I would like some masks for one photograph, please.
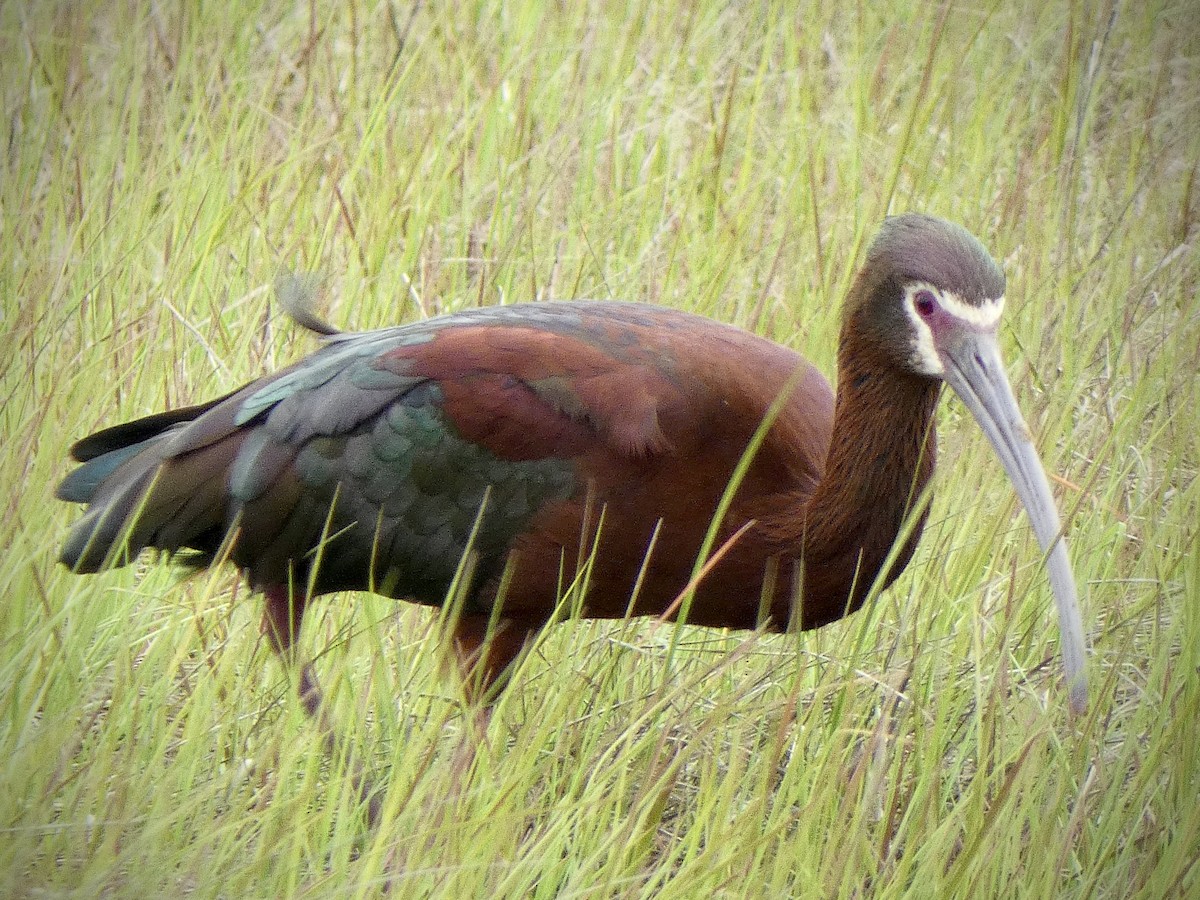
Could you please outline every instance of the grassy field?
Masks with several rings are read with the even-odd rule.
[[[307,4],[100,3],[0,5],[2,393],[0,611],[0,893],[9,896],[517,896],[1194,897],[1200,893],[1200,114],[1200,27],[1191,3],[740,3],[727,10],[708,3]],[[923,210],[961,221],[990,246],[1010,277],[1003,339],[1016,392],[1057,484],[1091,641],[1092,709],[1076,722],[1066,715],[1051,598],[1029,526],[987,444],[953,398],[940,409],[942,461],[930,525],[912,566],[870,609],[815,634],[768,637],[685,628],[671,657],[671,626],[576,622],[548,633],[500,705],[470,779],[455,792],[448,766],[467,722],[455,683],[442,676],[431,614],[368,595],[337,595],[317,605],[304,640],[347,735],[347,752],[329,760],[258,633],[258,604],[228,569],[189,579],[148,557],[120,572],[79,579],[54,561],[75,510],[51,498],[73,440],[107,423],[218,395],[317,346],[281,315],[271,287],[280,272],[315,273],[329,319],[360,330],[469,306],[539,298],[620,297],[699,311],[801,349],[832,377],[840,302],[865,242],[887,212]],[[361,762],[391,783],[381,828],[367,833],[346,771]]]

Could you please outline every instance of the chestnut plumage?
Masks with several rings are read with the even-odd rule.
[[[88,504],[62,550],[62,562],[79,573],[126,563],[146,546],[168,551],[197,566],[227,556],[266,597],[266,625],[277,650],[290,648],[310,598],[330,591],[367,590],[428,605],[442,605],[457,574],[465,600],[452,628],[455,647],[479,690],[493,685],[533,634],[553,618],[581,563],[588,565],[587,588],[574,607],[585,617],[664,614],[688,586],[719,501],[772,404],[784,395],[729,504],[715,539],[724,552],[699,581],[686,610],[690,624],[738,628],[814,628],[855,611],[874,586],[886,587],[910,560],[925,519],[918,503],[937,461],[933,418],[943,380],[959,394],[993,443],[1029,514],[1045,551],[1059,609],[1072,710],[1086,704],[1082,628],[1054,502],[1000,364],[995,335],[1004,296],[1004,275],[979,242],[957,224],[910,213],[884,221],[846,300],[839,345],[837,395],[803,356],[745,331],[684,312],[633,303],[577,301],[484,308],[366,333],[333,335],[311,356],[217,400],[110,428],[78,442],[72,453],[82,464],[59,486],[59,497]]]

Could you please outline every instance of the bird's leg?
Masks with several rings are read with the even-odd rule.
[[[492,714],[492,705],[507,680],[511,667],[541,623],[532,626],[503,618],[491,629],[489,615],[461,615],[451,629],[446,663],[452,660],[460,675],[469,711],[465,728],[450,761],[450,784],[424,818],[428,833],[426,849],[431,849],[447,816],[451,816],[475,760],[478,747],[486,742],[486,733]],[[387,867],[399,871],[404,867],[392,856]]]
[[[274,651],[288,667],[295,663],[295,642],[299,634],[305,606],[304,598],[294,598],[288,585],[271,585],[264,589],[264,610],[262,628]],[[298,695],[307,714],[320,721],[323,698],[314,673],[308,663],[300,666],[300,679],[298,685]]]
[[[269,585],[263,590],[265,601],[262,628],[275,652],[288,668],[295,664],[295,642],[299,634],[305,607],[305,598],[294,596],[288,585]],[[306,714],[315,720],[321,732],[327,752],[331,757],[336,753],[338,741],[337,730],[325,705],[323,696],[311,664],[300,664],[297,692]],[[356,764],[351,775],[356,790],[362,800],[366,802],[368,825],[373,828],[377,822],[381,811],[382,797],[360,765]]]
[[[463,681],[467,699],[472,705],[487,706],[496,700],[511,674],[511,667],[540,626],[503,618],[496,622],[494,628],[489,629],[490,619],[489,615],[464,615],[456,622],[452,636],[456,664]]]
[[[492,713],[492,706],[510,677],[513,665],[536,632],[538,626],[503,618],[491,629],[489,615],[463,615],[454,626],[452,643],[456,665],[461,676],[466,698],[471,709],[470,726],[454,755],[452,766],[455,784],[469,771],[479,746],[486,744],[486,734]]]

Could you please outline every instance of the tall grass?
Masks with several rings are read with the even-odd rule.
[[[1200,411],[1198,36],[1188,3],[792,4],[597,3],[409,4],[84,3],[0,5],[3,170],[0,176],[3,540],[0,574],[0,891],[25,896],[372,896],[388,886],[399,896],[1183,896],[1200,891]],[[927,536],[904,577],[871,608],[815,634],[767,637],[686,628],[673,655],[669,626],[575,622],[548,633],[501,702],[472,775],[455,790],[450,762],[467,724],[454,682],[442,677],[431,615],[368,595],[331,596],[316,606],[305,639],[347,737],[345,752],[329,760],[258,633],[256,603],[228,570],[185,580],[153,560],[85,580],[54,563],[73,511],[50,499],[72,440],[104,424],[222,393],[315,347],[281,318],[270,288],[280,271],[318,274],[332,320],[359,330],[468,306],[536,298],[623,297],[699,311],[799,347],[832,376],[840,300],[867,238],[883,215],[911,208],[961,220],[989,244],[1010,275],[1004,339],[1017,393],[1059,487],[1090,630],[1093,707],[1079,722],[1066,717],[1050,598],[1035,543],[1000,470],[954,400],[941,409],[942,462]],[[365,832],[348,772],[361,761],[391,784],[380,829]]]

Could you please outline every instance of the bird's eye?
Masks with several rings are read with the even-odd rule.
[[[922,290],[917,292],[914,298],[914,306],[917,311],[923,318],[927,318],[932,315],[937,307],[936,299],[930,290]]]

